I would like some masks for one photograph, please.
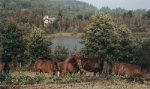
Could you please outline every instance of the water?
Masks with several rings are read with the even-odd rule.
[[[79,43],[81,42],[81,38],[54,38],[50,41],[53,43],[52,48],[53,51],[54,49],[57,45],[62,45],[69,49],[69,51],[74,51],[76,48],[76,51],[79,51],[82,47],[83,49],[83,44]]]
[[[51,40],[53,44],[52,46],[52,50],[54,50],[54,48],[58,45],[62,45],[68,48],[70,52],[71,51],[74,51],[76,49],[78,51],[85,46],[79,42],[81,42],[81,38],[54,38]],[[146,40],[150,39],[149,37],[145,38],[147,37],[141,39]]]

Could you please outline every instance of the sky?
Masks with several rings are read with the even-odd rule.
[[[109,7],[112,9],[120,7],[121,8],[129,10],[141,9],[145,9],[149,10],[150,8],[150,0],[80,0],[78,1],[83,1],[93,5],[94,6],[95,6],[100,9],[102,7],[108,6]]]

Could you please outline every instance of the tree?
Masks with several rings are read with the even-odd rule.
[[[146,64],[150,65],[150,39],[146,40],[145,39],[142,43],[142,49],[141,52],[142,50],[142,55],[140,57],[139,63]]]
[[[1,43],[1,57],[2,61],[6,63],[7,67],[8,65],[8,63],[13,62],[14,64],[15,69],[17,67],[17,63],[23,58],[21,58],[26,48],[25,49],[25,45],[26,45],[24,40],[23,37],[23,32],[22,30],[18,28],[17,24],[15,22],[8,21],[4,22],[0,25]]]
[[[55,48],[53,53],[54,59],[56,59],[60,61],[62,61],[67,58],[68,54],[69,56],[69,51],[65,46],[61,45],[57,45]]]
[[[148,10],[146,14],[143,15],[144,18],[150,18],[150,10]]]
[[[85,34],[82,39],[84,40],[82,41],[85,46],[82,51],[83,51],[83,55],[88,57],[92,57],[101,58],[106,60],[111,59],[111,60],[120,61],[131,62],[138,59],[136,57],[138,53],[138,51],[136,50],[139,46],[140,49],[140,46],[133,40],[131,30],[130,30],[124,25],[115,25],[112,21],[111,17],[108,15],[98,13],[94,16],[93,16],[91,21],[85,30]]]
[[[35,60],[39,59],[40,58],[49,58],[51,54],[51,42],[44,37],[44,31],[42,29],[38,28],[37,28],[33,30],[30,36],[29,47],[28,45],[29,49],[28,48],[30,57],[32,63],[36,61]]]

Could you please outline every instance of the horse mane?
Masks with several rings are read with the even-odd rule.
[[[75,55],[72,55],[66,59],[65,62],[66,62],[69,63],[67,62],[72,63],[76,61],[75,59]]]

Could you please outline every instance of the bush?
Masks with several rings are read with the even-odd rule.
[[[62,61],[68,57],[69,53],[68,47],[67,49],[65,46],[61,45],[57,45],[54,50],[53,52],[53,56],[55,60],[57,60]]]
[[[42,58],[50,58],[51,52],[51,45],[52,43],[47,39],[46,38],[44,35],[44,31],[42,29],[36,28],[38,29],[34,29],[31,34],[30,37],[29,44],[28,45],[28,49],[30,58],[32,61],[32,63],[36,61],[37,59]]]

